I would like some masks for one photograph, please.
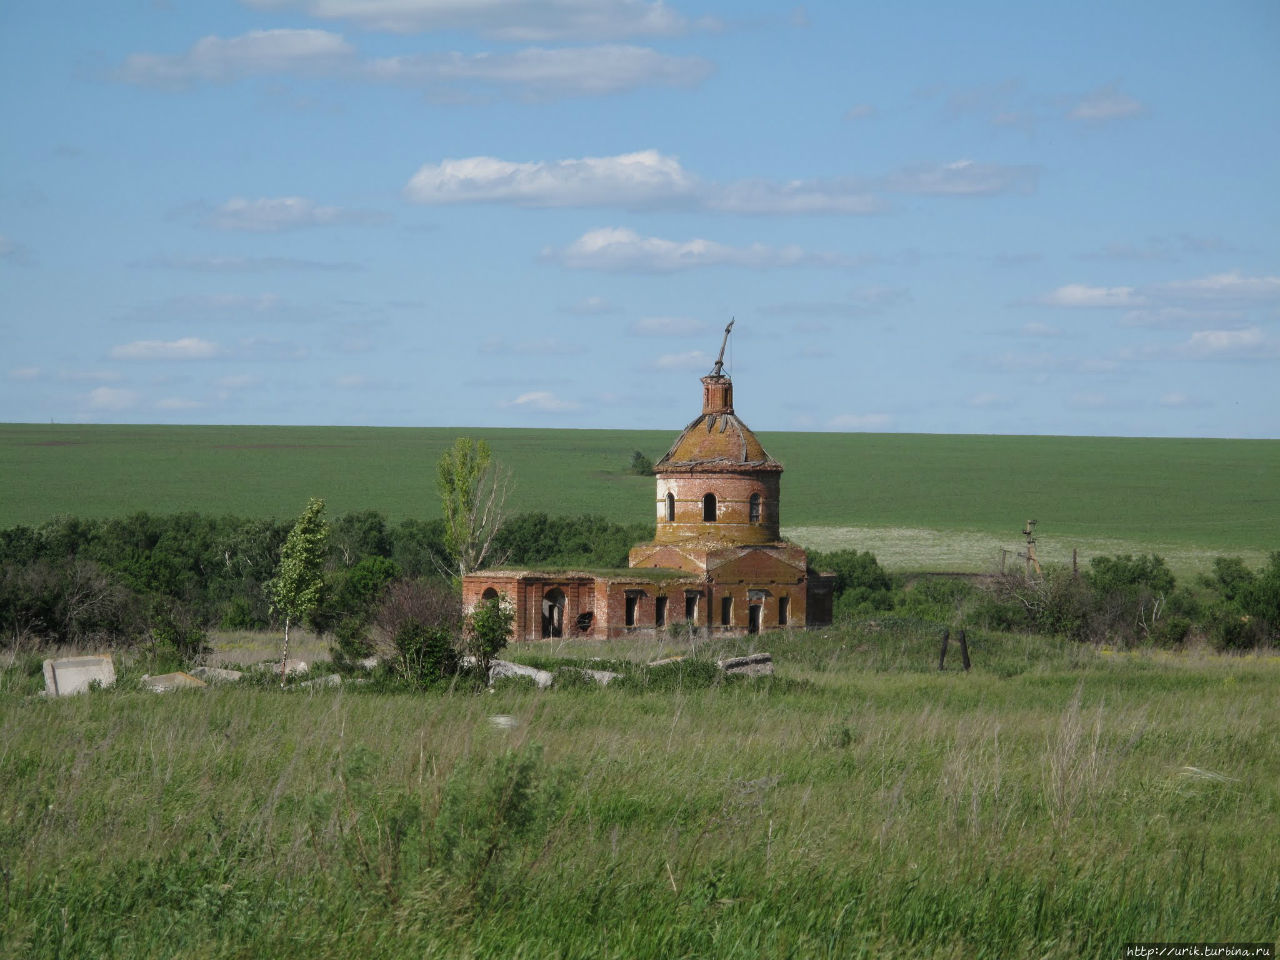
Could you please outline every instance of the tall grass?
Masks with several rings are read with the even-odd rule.
[[[1115,957],[1125,940],[1276,939],[1280,887],[1280,744],[1274,734],[1280,662],[1263,658],[1121,657],[1020,638],[974,637],[974,670],[937,673],[935,635],[906,623],[755,639],[775,654],[782,682],[661,690],[576,689],[419,696],[223,687],[155,697],[122,680],[117,689],[51,702],[0,686],[0,846],[3,956],[368,957]]]

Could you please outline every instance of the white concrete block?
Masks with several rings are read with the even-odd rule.
[[[95,680],[103,687],[113,686],[116,680],[112,655],[106,654],[55,660],[45,660],[43,664],[46,692],[50,696],[65,696],[87,691]]]

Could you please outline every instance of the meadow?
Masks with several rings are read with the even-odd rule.
[[[1280,745],[1271,722],[1280,710],[1280,657],[1115,652],[1036,637],[973,636],[973,671],[936,671],[936,631],[917,624],[883,624],[751,638],[779,664],[774,679],[714,684],[678,682],[658,690],[499,687],[494,693],[384,694],[357,687],[310,693],[267,685],[223,687],[156,696],[137,689],[142,663],[124,667],[117,688],[54,702],[35,697],[39,661],[20,662],[0,676],[0,957],[329,957],[658,958],[695,957],[1118,958],[1126,941],[1276,940],[1280,932]],[[646,657],[693,650],[661,638],[647,645],[522,645],[514,654],[532,660],[585,655]],[[748,650],[746,638],[697,648],[701,658]]]
[[[870,548],[888,567],[910,570],[990,570],[999,563],[1001,549],[1016,552],[1024,520],[1037,518],[1040,557],[1055,561],[1118,553],[1162,553],[1179,574],[1205,570],[1216,554],[1238,555],[1255,566],[1280,545],[1280,441],[804,433],[762,433],[767,450],[784,464],[782,519],[785,534],[811,549]],[[312,496],[326,497],[331,517],[358,510],[377,509],[393,520],[438,514],[433,466],[458,434],[486,439],[514,477],[510,509],[562,515],[596,514],[623,523],[651,517],[653,480],[626,472],[633,450],[658,460],[678,431],[648,431],[206,426],[201,427],[0,424],[0,527],[40,523],[55,515],[118,516],[139,510],[289,518]]]

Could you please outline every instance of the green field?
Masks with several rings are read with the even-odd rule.
[[[153,695],[137,688],[141,664],[123,669],[116,689],[51,702],[29,695],[40,685],[38,659],[0,675],[0,957],[369,958],[878,958],[1116,960],[1126,941],[1273,941],[1280,935],[1280,745],[1271,722],[1280,710],[1280,658],[1119,653],[1030,637],[973,637],[974,671],[937,673],[934,631],[865,627],[753,638],[779,665],[774,681],[650,690],[502,688],[491,694],[379,694],[352,687],[318,693],[242,686]],[[590,646],[588,654],[673,652],[662,647]],[[548,656],[546,645],[529,644],[513,654]]]
[[[1083,558],[1099,553],[1161,551],[1178,570],[1203,569],[1215,553],[1239,555],[1255,563],[1280,546],[1280,441],[799,433],[764,433],[761,440],[784,465],[782,516],[784,532],[808,547],[872,549],[894,568],[987,570],[999,561],[1000,548],[1018,549],[1023,521],[1037,518],[1041,557],[1066,561],[1077,548]],[[435,516],[434,462],[460,433],[486,439],[515,476],[512,509],[560,514],[598,514],[619,522],[649,518],[653,508],[652,480],[625,472],[633,449],[657,459],[679,432],[422,428],[89,426],[0,424],[0,527],[39,523],[54,515],[113,516],[138,510],[292,517],[312,495],[326,497],[332,514],[375,508],[393,519]]]

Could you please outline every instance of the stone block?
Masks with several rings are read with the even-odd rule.
[[[284,661],[283,674],[287,676],[299,675],[307,673],[309,669],[307,663],[300,660],[291,659]],[[275,668],[277,673],[282,672],[277,664]]]
[[[548,671],[500,660],[496,660],[491,663],[489,674],[489,681],[491,685],[498,677],[521,676],[532,678],[539,689],[544,689],[551,686],[553,679],[553,674]]]
[[[774,666],[770,653],[758,653],[746,656],[719,660],[717,665],[728,674],[738,674],[752,676],[774,675]]]
[[[202,680],[186,672],[175,672],[169,674],[143,677],[141,683],[144,688],[157,693],[169,692],[180,689],[203,688],[208,685]]]
[[[299,687],[314,690],[333,688],[341,686],[343,681],[341,676],[337,674],[329,674],[324,676],[315,678],[298,684]]]
[[[204,666],[197,666],[190,671],[191,675],[208,683],[234,682],[240,680],[244,674],[240,671]]]
[[[87,691],[95,681],[103,687],[113,686],[116,680],[112,655],[107,654],[43,661],[46,696],[65,696]]]

